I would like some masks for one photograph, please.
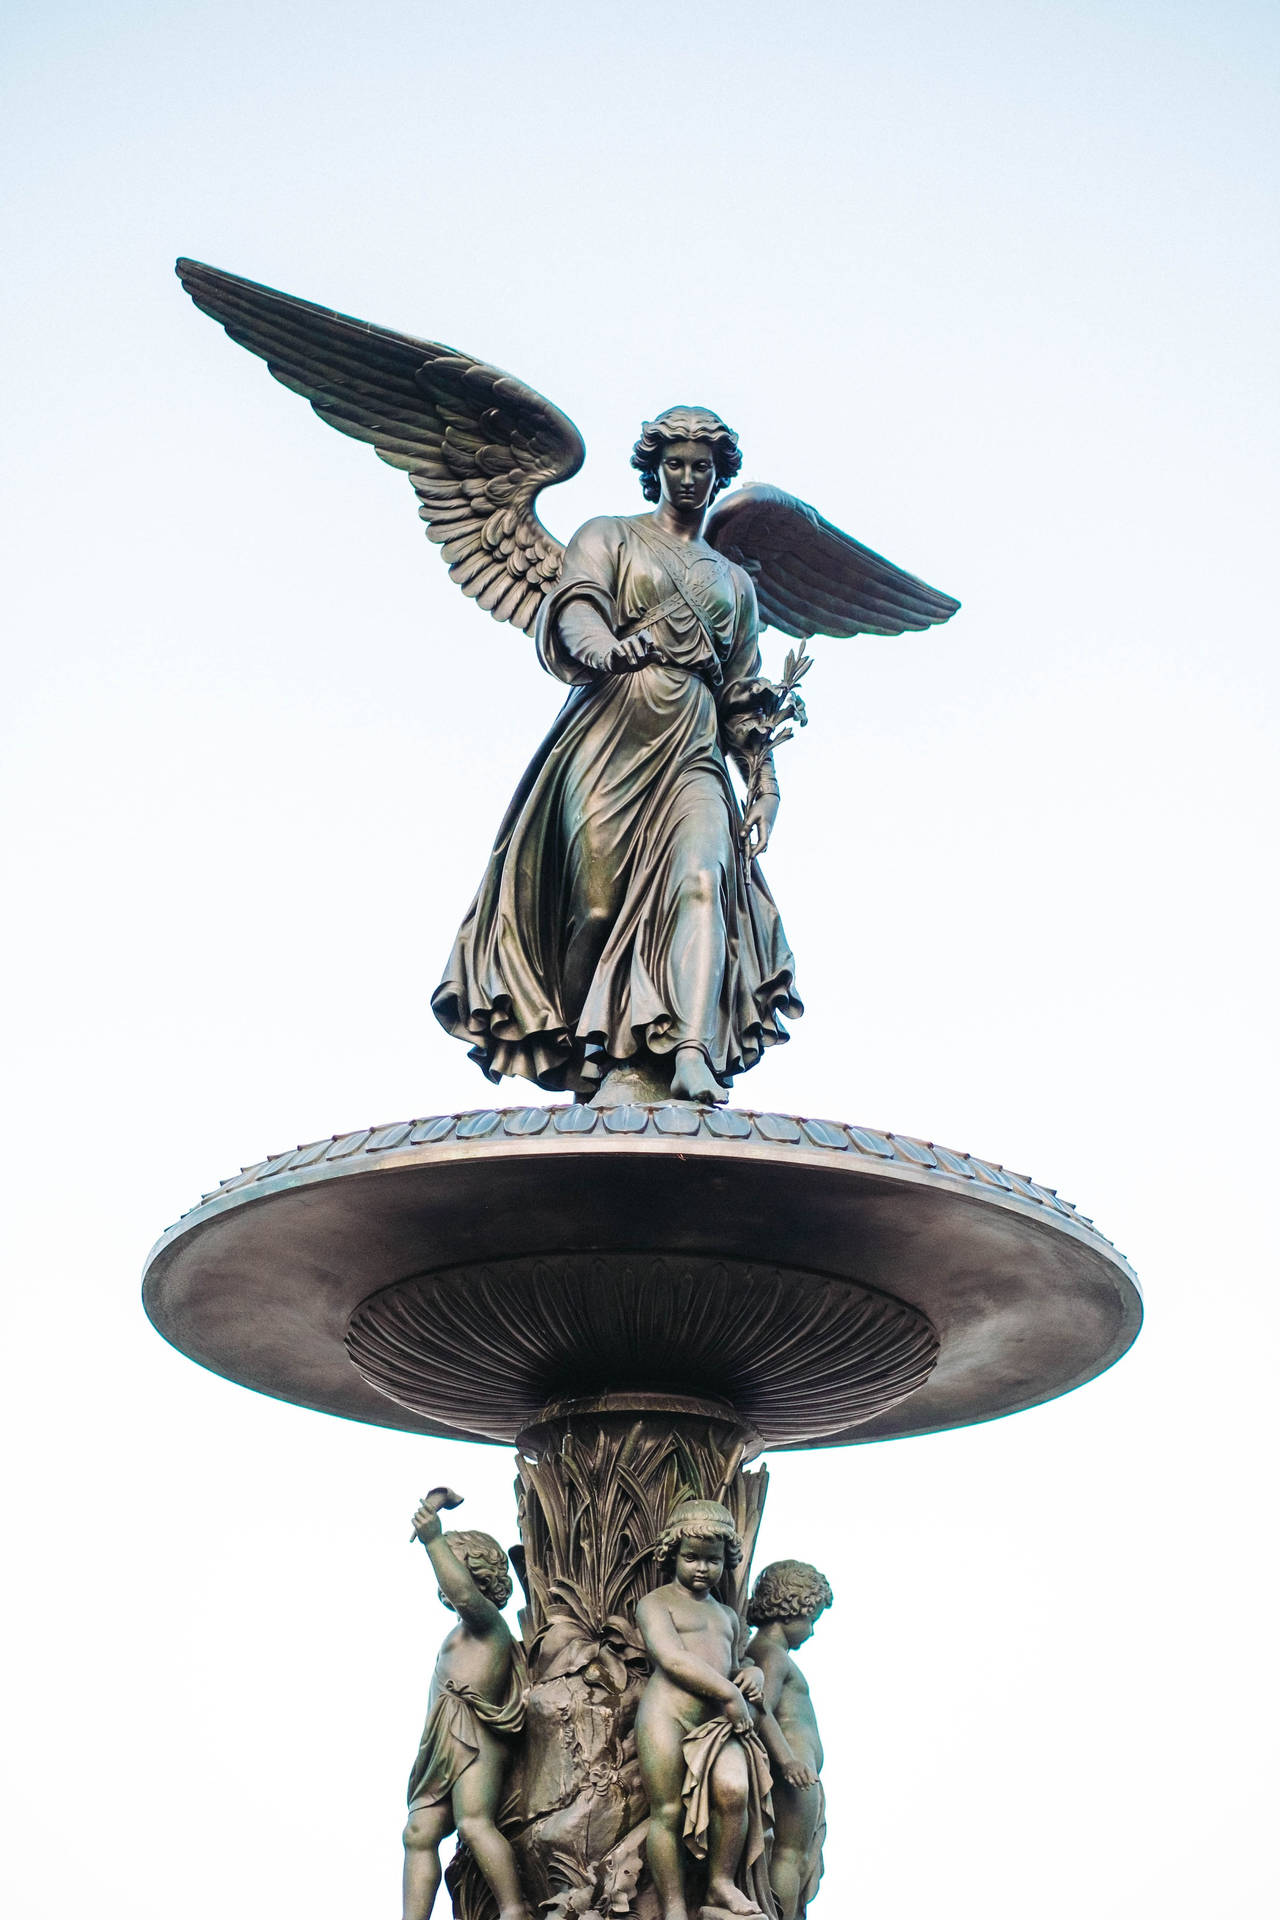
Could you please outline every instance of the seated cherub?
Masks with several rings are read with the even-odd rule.
[[[414,1514],[414,1532],[431,1558],[443,1602],[460,1616],[441,1647],[432,1681],[427,1719],[409,1783],[409,1819],[405,1830],[404,1920],[428,1920],[440,1881],[439,1845],[454,1830],[469,1849],[497,1901],[502,1920],[530,1920],[512,1849],[497,1827],[496,1817],[512,1752],[511,1739],[523,1726],[526,1676],[523,1655],[500,1612],[512,1593],[507,1556],[497,1541],[482,1531],[442,1532],[438,1509],[460,1504],[459,1497],[442,1488],[428,1494]]]
[[[764,1675],[764,1700],[758,1728],[772,1764],[775,1826],[768,1873],[782,1920],[801,1920],[823,1874],[822,1848],[826,1830],[824,1793],[819,1781],[823,1754],[808,1684],[791,1654],[811,1637],[817,1619],[833,1600],[828,1580],[808,1563],[785,1559],[768,1565],[756,1579],[748,1606],[748,1622],[756,1629],[745,1654]]]
[[[704,1914],[760,1916],[773,1910],[763,1866],[770,1780],[765,1752],[753,1728],[752,1704],[763,1701],[762,1675],[740,1661],[743,1626],[737,1613],[714,1596],[726,1565],[737,1566],[743,1552],[730,1513],[716,1502],[688,1501],[673,1511],[654,1555],[667,1581],[638,1602],[635,1618],[653,1667],[635,1719],[638,1756],[649,1807],[648,1859],[664,1920],[687,1920],[684,1852],[707,1864]]]

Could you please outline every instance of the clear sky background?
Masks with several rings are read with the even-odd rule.
[[[1276,1366],[1273,735],[1277,413],[1277,12],[1241,2],[729,5],[139,4],[12,7],[3,93],[6,701],[4,1233],[7,1692],[0,1897],[15,1920],[86,1911],[131,1920],[334,1920],[396,1912],[402,1796],[443,1616],[406,1522],[419,1493],[445,1479],[467,1494],[466,1522],[513,1536],[509,1456],[356,1427],[257,1398],[200,1371],[159,1342],[136,1301],[147,1246],[204,1188],[268,1152],[341,1129],[488,1103],[490,1092],[426,1007],[509,792],[560,700],[525,640],[465,603],[423,538],[406,481],[327,429],[186,301],[170,271],[179,252],[506,365],[569,411],[588,440],[587,468],[544,508],[553,530],[641,504],[626,459],[641,418],[682,399],[713,405],[741,432],[748,476],[775,481],[965,603],[950,627],[922,638],[815,642],[808,731],[779,758],[785,802],[766,866],[798,958],[808,1017],[735,1093],[739,1102],[893,1127],[989,1155],[1061,1187],[1129,1254],[1148,1290],[1147,1331],[1112,1374],[1049,1408],[951,1436],[778,1459],[760,1553],[816,1559],[838,1596],[806,1658],[828,1743],[833,1828],[819,1913],[915,1920],[1189,1920],[1262,1913],[1275,1896],[1273,1487]]]

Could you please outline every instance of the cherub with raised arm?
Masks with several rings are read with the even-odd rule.
[[[764,1675],[764,1698],[758,1728],[773,1768],[774,1835],[770,1856],[769,1875],[781,1920],[801,1920],[817,1891],[823,1869],[822,1849],[826,1830],[824,1793],[819,1780],[823,1753],[807,1681],[791,1655],[811,1637],[817,1620],[833,1599],[828,1580],[809,1563],[787,1559],[769,1564],[756,1579],[748,1605],[748,1622],[755,1630],[745,1655]]]
[[[726,1569],[740,1564],[743,1550],[730,1513],[717,1502],[692,1499],[672,1511],[654,1554],[666,1582],[639,1601],[635,1616],[652,1668],[635,1720],[638,1757],[649,1806],[648,1861],[664,1920],[688,1920],[684,1855],[707,1864],[703,1918],[774,1915],[764,1856],[770,1814],[770,1775],[765,1750],[754,1728],[752,1708],[763,1704],[763,1675],[740,1658],[745,1632],[739,1615],[713,1592]]]
[[[404,1835],[403,1920],[428,1920],[441,1879],[439,1845],[456,1829],[498,1902],[501,1920],[530,1920],[512,1849],[497,1827],[496,1817],[512,1752],[510,1742],[524,1725],[526,1673],[522,1651],[501,1615],[512,1589],[506,1553],[495,1539],[479,1530],[444,1533],[438,1512],[462,1502],[449,1488],[435,1488],[420,1502],[413,1519],[414,1537],[422,1542],[432,1563],[442,1603],[457,1613],[458,1621],[442,1643],[432,1680],[428,1714],[408,1788],[409,1816]]]

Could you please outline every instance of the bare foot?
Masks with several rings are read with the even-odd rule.
[[[763,1920],[760,1907],[732,1883],[713,1880],[708,1885],[704,1909],[712,1908],[722,1912],[748,1917],[752,1920]]]
[[[693,1046],[682,1046],[675,1052],[675,1065],[671,1088],[672,1100],[697,1102],[703,1104],[724,1104],[728,1096],[716,1079],[701,1048]]]

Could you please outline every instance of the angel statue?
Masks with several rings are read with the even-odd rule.
[[[771,748],[806,716],[796,686],[809,661],[802,645],[781,685],[762,679],[758,630],[767,624],[794,638],[917,631],[950,618],[959,604],[849,538],[802,501],[771,486],[747,485],[713,506],[742,467],[736,433],[706,407],[674,406],[644,425],[631,457],[651,512],[592,518],[562,547],[537,518],[539,493],[579,472],[586,449],[571,421],[528,385],[455,349],[388,331],[184,259],[176,269],[191,298],[328,422],[408,473],[427,529],[459,587],[494,618],[533,634],[541,665],[571,690],[512,799],[431,1006],[491,1080],[514,1074],[600,1104],[625,1099],[717,1102],[802,1011],[783,927],[760,867],[780,802]],[[728,775],[732,759],[745,779],[745,808]]]

